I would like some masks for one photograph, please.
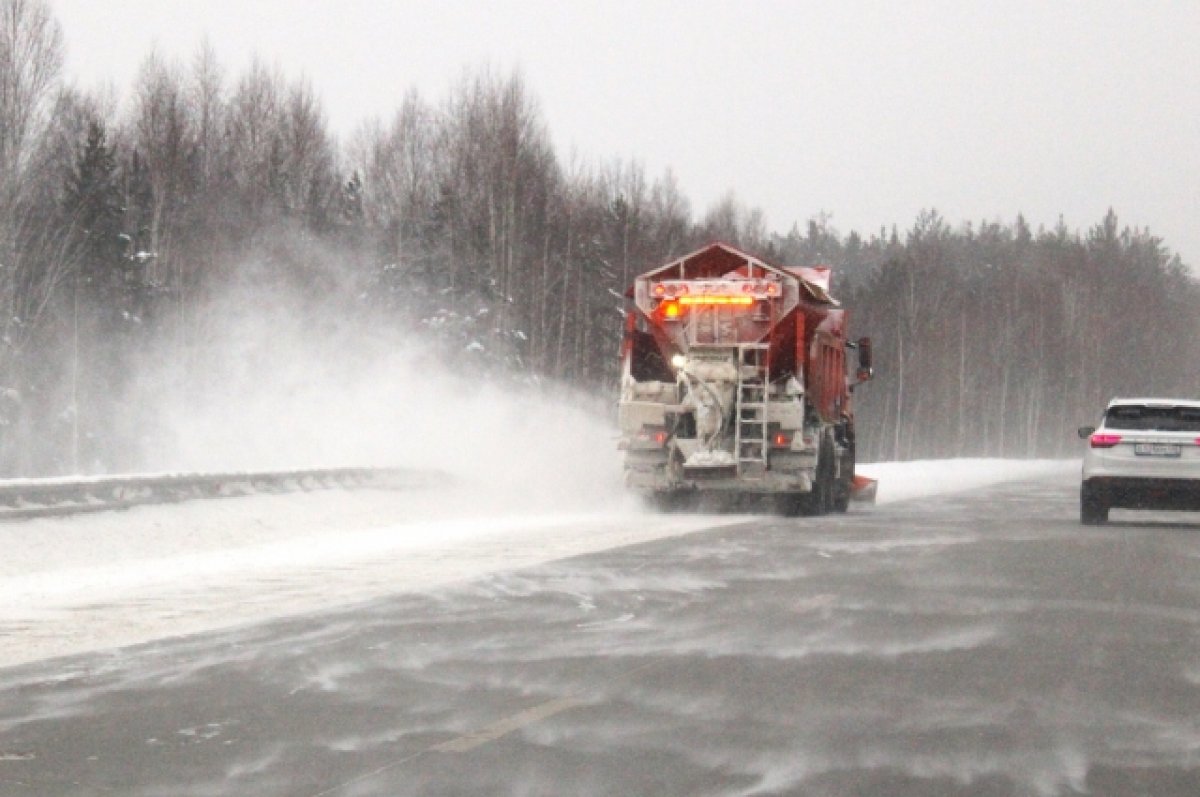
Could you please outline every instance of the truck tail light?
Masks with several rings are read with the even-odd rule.
[[[1101,433],[1093,433],[1090,438],[1090,446],[1093,448],[1111,448],[1117,445],[1122,439],[1120,435]]]
[[[792,441],[792,432],[776,432],[772,437],[771,442],[773,448],[790,448]]]
[[[643,426],[636,435],[636,442],[641,448],[650,447],[661,447],[666,445],[669,435],[665,429]]]

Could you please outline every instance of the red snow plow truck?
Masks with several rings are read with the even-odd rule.
[[[663,509],[703,495],[770,497],[785,514],[817,514],[846,510],[851,499],[874,500],[875,482],[855,474],[855,430],[851,399],[855,385],[872,378],[870,339],[847,340],[845,311],[829,293],[830,269],[777,267],[723,243],[715,243],[637,277],[629,291],[623,344],[619,419],[626,485]],[[857,350],[857,367],[853,381],[847,375],[847,350]]]

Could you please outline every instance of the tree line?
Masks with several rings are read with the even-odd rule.
[[[844,277],[837,295],[851,311],[853,332],[873,337],[878,378],[855,391],[861,458],[880,460],[977,456],[1016,457],[1067,457],[1079,454],[1078,426],[1095,424],[1103,407],[1114,395],[1200,397],[1200,313],[1195,312],[1200,286],[1183,261],[1147,230],[1121,226],[1113,210],[1085,232],[1069,230],[1061,220],[1052,228],[1033,229],[1019,214],[1013,223],[985,222],[952,228],[936,211],[924,211],[905,233],[883,231],[867,240],[855,234],[839,239],[815,220],[804,237],[795,231],[777,244],[785,259],[825,261]]]
[[[135,408],[145,374],[170,372],[183,388],[204,383],[206,357],[246,305],[233,297],[253,295],[301,314],[314,339],[347,326],[377,338],[421,338],[464,373],[567,384],[592,393],[615,394],[624,291],[635,275],[712,240],[725,240],[775,262],[834,266],[836,294],[852,309],[855,332],[875,338],[879,378],[857,392],[862,458],[986,455],[1054,455],[1069,452],[1068,432],[1115,392],[1197,393],[1197,284],[1177,257],[1147,231],[1120,228],[1113,213],[1084,234],[1059,226],[1034,231],[1022,220],[952,227],[930,210],[905,231],[839,234],[822,215],[784,235],[767,231],[761,211],[746,208],[731,193],[697,218],[670,172],[651,178],[637,162],[588,163],[556,154],[537,104],[518,72],[470,71],[438,102],[408,91],[390,119],[368,121],[343,142],[335,138],[313,87],[257,60],[239,74],[228,74],[207,45],[182,62],[151,53],[126,96],[68,86],[62,78],[64,36],[44,0],[0,0],[0,385],[0,475],[33,475],[137,468],[155,432]]]

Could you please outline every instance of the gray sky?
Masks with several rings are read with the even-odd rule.
[[[727,191],[765,211],[770,228],[781,232],[825,210],[838,230],[872,232],[882,225],[910,227],[920,209],[934,207],[950,221],[1013,220],[1020,211],[1033,225],[1053,226],[1061,213],[1071,228],[1090,228],[1112,205],[1124,225],[1147,226],[1195,268],[1200,264],[1200,2],[963,2],[774,2],[537,0],[477,2],[389,0],[50,0],[66,32],[69,77],[87,88],[111,80],[123,96],[152,46],[162,55],[188,60],[205,34],[233,75],[256,53],[291,76],[307,75],[325,101],[334,131],[344,135],[369,116],[389,117],[410,86],[437,102],[468,68],[520,68],[564,159],[576,153],[587,161],[637,158],[654,178],[670,166],[698,215]]]

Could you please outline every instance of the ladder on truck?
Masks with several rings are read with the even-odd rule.
[[[738,377],[735,410],[735,450],[739,475],[759,475],[765,472],[768,450],[767,392],[769,384],[768,344],[754,343],[738,345],[737,362]]]

